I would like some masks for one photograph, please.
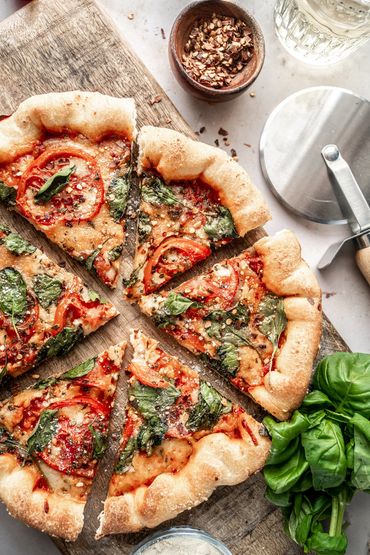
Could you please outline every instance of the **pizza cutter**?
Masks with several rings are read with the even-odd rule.
[[[262,171],[273,193],[284,205],[296,214],[313,221],[325,224],[349,224],[352,232],[350,237],[329,248],[319,263],[320,270],[327,267],[348,241],[353,240],[358,250],[356,254],[357,264],[370,284],[370,102],[346,89],[327,86],[320,86],[301,90],[286,98],[269,116],[261,136],[260,147],[260,159]]]

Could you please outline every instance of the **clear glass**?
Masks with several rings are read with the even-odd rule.
[[[365,43],[370,37],[370,0],[278,0],[275,6],[275,25],[278,36],[285,48],[294,56],[308,63],[323,65],[337,62],[346,57]]]
[[[145,555],[146,549],[155,544],[160,542],[161,540],[177,536],[194,538],[202,540],[216,549],[220,555],[233,555],[226,546],[218,540],[209,534],[201,530],[190,527],[173,527],[166,530],[159,531],[148,537],[132,550],[131,555]],[[195,555],[194,550],[191,555]]]

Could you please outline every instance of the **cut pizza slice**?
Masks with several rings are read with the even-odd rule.
[[[187,270],[200,261],[208,257],[213,249],[230,242],[233,238],[244,235],[249,231],[265,223],[269,218],[269,212],[259,192],[252,183],[248,175],[239,164],[230,158],[222,150],[188,138],[180,133],[167,129],[144,126],[138,136],[138,172],[141,176],[141,201],[137,218],[137,242],[133,272],[125,284],[127,288],[125,294],[128,299],[135,300],[143,294],[149,294],[157,290],[175,276]]]
[[[97,329],[119,313],[109,301],[103,301],[96,292],[85,287],[80,278],[71,274],[52,261],[38,249],[7,227],[0,226],[0,382],[6,375],[15,376],[20,375],[50,357],[66,354],[79,340]]]
[[[60,93],[51,93],[32,97],[23,102],[13,114],[0,122],[0,201],[16,210],[52,241],[82,263],[108,286],[114,287],[118,278],[119,263],[124,243],[124,218],[130,185],[130,162],[131,144],[135,135],[135,108],[133,99],[116,98],[91,92],[73,91]]]
[[[131,335],[134,354],[127,371],[129,375],[128,404],[126,408],[124,429],[113,475],[110,482],[108,495],[101,515],[97,538],[110,534],[137,531],[146,527],[153,527],[206,500],[218,486],[238,484],[263,467],[271,445],[263,427],[239,406],[230,402],[196,372],[162,350],[156,341],[135,330]]]
[[[3,402],[0,408],[0,497],[11,515],[44,532],[69,540],[75,540],[82,529],[84,508],[95,475],[98,462],[104,453],[118,375],[125,349],[125,343],[121,343],[55,378],[43,380]]]
[[[294,409],[299,406],[307,390],[311,375],[313,362],[319,346],[322,322],[321,303],[321,290],[313,273],[302,259],[300,245],[292,232],[285,230],[273,236],[263,238],[238,256],[217,264],[208,272],[184,283],[172,291],[143,297],[140,306],[145,313],[153,317],[155,323],[174,337],[183,345],[209,363],[231,381],[237,388],[246,393],[279,419],[286,419]]]

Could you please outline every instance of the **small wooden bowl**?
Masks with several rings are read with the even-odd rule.
[[[191,3],[182,10],[175,20],[171,30],[169,45],[169,56],[171,67],[176,78],[183,88],[195,97],[212,102],[220,102],[233,99],[248,89],[260,73],[265,58],[265,45],[263,36],[260,26],[251,14],[231,2],[223,0],[204,0]],[[245,22],[252,32],[254,48],[252,58],[248,63],[233,79],[230,85],[217,89],[200,84],[190,76],[182,63],[182,58],[185,46],[192,28],[197,19],[211,17],[213,13],[220,15],[232,16]]]

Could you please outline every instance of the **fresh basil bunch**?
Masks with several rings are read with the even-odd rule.
[[[265,417],[264,423],[272,439],[271,451],[264,470],[264,475],[267,486],[266,496],[269,501],[283,509],[286,531],[294,541],[303,547],[305,552],[313,552],[319,555],[344,555],[347,545],[347,539],[343,529],[344,511],[356,490],[370,491],[370,354],[337,353],[324,358],[318,365],[313,380],[313,390],[306,396],[300,409],[295,411],[288,422],[276,422],[272,417]]]

